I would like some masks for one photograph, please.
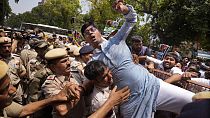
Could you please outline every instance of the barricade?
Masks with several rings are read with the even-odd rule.
[[[187,79],[187,80],[185,79],[183,79],[178,82],[174,84],[176,85],[192,92],[197,93],[203,91],[210,91],[210,86],[204,84],[191,80]],[[171,76],[173,75],[169,73],[167,73],[167,72],[156,69],[150,69],[149,72],[153,74],[155,76],[163,80],[165,80]]]

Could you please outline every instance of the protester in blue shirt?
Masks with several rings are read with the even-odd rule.
[[[192,101],[191,99],[194,94],[188,91],[164,82],[148,72],[143,66],[135,64],[132,59],[131,53],[125,41],[129,33],[137,21],[137,15],[135,11],[132,6],[128,5],[123,5],[123,1],[115,1],[114,8],[125,16],[126,21],[118,32],[112,37],[108,40],[104,39],[99,31],[94,24],[87,23],[82,26],[81,31],[86,41],[92,45],[96,49],[93,55],[92,60],[99,60],[106,64],[112,72],[114,84],[118,86],[118,88],[122,88],[126,86],[130,87],[131,93],[129,100],[120,106],[120,112],[123,118],[151,118],[153,112],[156,108],[160,110],[167,110],[172,112],[179,113],[182,107],[186,104]]]

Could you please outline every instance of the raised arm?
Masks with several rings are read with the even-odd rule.
[[[114,9],[120,13],[124,15],[126,21],[125,21],[123,25],[120,29],[115,35],[114,37],[120,40],[126,40],[127,37],[130,32],[137,21],[137,16],[136,12],[132,6],[130,5],[125,5],[123,4],[123,0],[116,0],[113,6]]]

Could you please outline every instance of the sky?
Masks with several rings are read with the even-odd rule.
[[[38,6],[38,2],[40,2],[43,0],[19,0],[18,4],[14,2],[16,1],[14,0],[9,0],[9,3],[11,7],[13,13],[17,14],[19,13],[23,13],[27,11],[31,11],[33,7],[34,7]],[[81,0],[82,7],[82,11],[84,11],[81,13],[86,13],[88,10],[88,5],[86,1],[87,0]]]
[[[40,0],[19,0],[18,4],[14,2],[16,1],[14,0],[9,0],[9,3],[12,9],[12,12],[16,14],[21,13],[23,13],[27,11],[31,11],[32,8],[38,6],[38,2],[42,1]]]

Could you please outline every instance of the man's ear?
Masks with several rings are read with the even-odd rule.
[[[56,71],[55,64],[54,63],[50,63],[48,67],[50,68],[50,71],[51,69],[54,73]]]

